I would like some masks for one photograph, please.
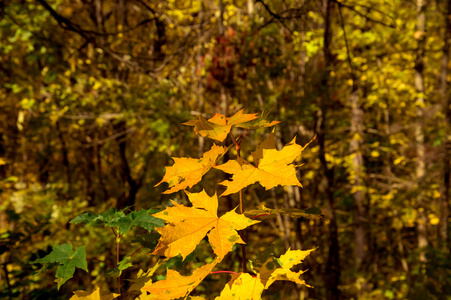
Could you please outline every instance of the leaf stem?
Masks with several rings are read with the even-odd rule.
[[[137,252],[143,248],[144,248],[144,245],[140,247],[131,254],[130,257],[131,257],[137,253]]]
[[[243,273],[247,273],[246,256],[246,249],[244,244],[241,244],[242,260],[241,259],[242,269]]]
[[[120,240],[122,236],[121,234],[120,236],[116,236],[116,266],[120,265],[119,264],[120,259],[119,252],[120,244]],[[120,276],[117,277],[117,282],[118,288],[117,286],[118,292],[118,294],[121,294],[121,290],[120,286],[121,282],[120,280]],[[114,233],[114,230],[113,231]]]
[[[87,258],[87,260],[90,260],[100,262],[105,264],[113,268],[116,268],[116,266],[112,264],[106,262],[95,258]]]
[[[245,132],[240,138],[236,139],[231,130],[230,133],[234,141],[236,147],[237,157],[241,159],[240,149],[241,151],[241,144],[243,140],[245,135],[247,134],[248,130],[245,131]],[[243,273],[247,273],[247,269],[246,262],[247,261],[246,256],[246,249],[244,244],[241,244],[241,251],[242,255],[241,260],[242,269]],[[240,214],[243,214],[244,209],[243,208],[243,190],[239,190],[239,202]],[[239,233],[244,235],[244,230],[241,230]]]
[[[213,271],[215,272],[210,272],[210,274],[216,274],[223,273],[234,274],[238,274],[237,272],[229,271]]]
[[[210,272],[210,274],[218,274],[222,273],[231,274],[239,274],[239,273],[231,271],[213,271],[215,272]],[[256,276],[251,273],[249,273],[251,276],[255,278]]]
[[[258,217],[270,215],[270,213],[264,213],[266,214],[261,214],[250,218],[253,219],[258,218]]]
[[[241,145],[241,142],[244,138],[249,130],[250,129],[246,129],[246,130],[241,139],[240,143]]]

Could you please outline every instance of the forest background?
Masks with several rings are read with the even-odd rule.
[[[84,211],[102,212],[112,207],[164,208],[169,199],[186,202],[185,193],[162,195],[163,185],[157,187],[173,157],[201,157],[212,142],[193,134],[192,128],[181,124],[202,113],[207,118],[219,113],[229,116],[244,108],[246,113],[269,111],[268,119],[283,121],[274,129],[279,150],[295,136],[302,146],[316,135],[316,140],[304,152],[299,177],[304,187],[278,187],[264,194],[261,186],[251,185],[243,195],[247,208],[262,204],[277,208],[321,207],[326,216],[320,220],[294,219],[280,215],[248,233],[248,247],[261,250],[274,240],[280,249],[308,249],[319,247],[303,262],[304,278],[314,289],[287,283],[271,288],[266,299],[451,299],[451,275],[449,202],[451,141],[450,82],[451,1],[439,0],[298,0],[205,0],[201,1],[95,0],[4,0],[0,5],[0,296],[25,299],[68,299],[77,288],[91,289],[97,284],[111,280],[105,276],[108,265],[89,261],[89,274],[81,270],[57,292],[53,272],[36,273],[36,267],[29,264],[39,252],[45,253],[53,243],[87,245],[88,256],[104,259],[112,255],[111,238],[103,228],[84,228],[68,222]],[[249,152],[271,132],[261,129],[248,132],[242,150]],[[214,286],[223,286],[229,278],[217,276],[199,287],[199,294],[213,295]],[[217,183],[225,179],[221,173],[203,178],[205,188],[212,194]],[[133,258],[142,269],[153,265],[146,250]],[[235,197],[228,197],[219,210],[230,210],[237,206]],[[203,257],[187,259],[191,270]],[[129,241],[130,250],[135,248],[132,234]],[[237,267],[232,255],[230,268]],[[172,263],[184,269],[180,261]]]

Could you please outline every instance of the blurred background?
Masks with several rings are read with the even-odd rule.
[[[46,255],[54,244],[70,243],[77,247],[85,244],[88,257],[115,263],[115,238],[109,229],[70,224],[70,220],[84,211],[101,212],[112,208],[164,208],[170,198],[186,204],[186,195],[181,192],[162,196],[166,183],[156,187],[174,157],[200,157],[213,143],[192,133],[192,127],[180,125],[200,114],[210,118],[217,112],[229,116],[245,107],[245,113],[269,112],[268,119],[282,121],[275,129],[278,149],[295,137],[302,146],[317,134],[317,139],[303,152],[299,177],[304,187],[278,187],[266,192],[258,183],[247,188],[244,194],[246,210],[261,204],[273,208],[294,208],[321,207],[326,217],[320,220],[295,219],[284,216],[266,220],[247,231],[249,259],[274,241],[279,255],[289,249],[316,249],[300,267],[309,270],[302,276],[314,289],[279,282],[264,294],[266,299],[451,299],[450,221],[449,217],[451,133],[450,81],[451,0],[161,0],[3,0],[0,7],[0,299],[67,299],[78,289],[92,290],[96,284],[114,291],[115,278],[105,277],[109,266],[89,259],[89,273],[79,270],[58,292],[54,280],[55,270],[39,273],[29,261]],[[205,242],[184,262],[174,258],[165,265],[186,274],[207,261],[211,250]],[[214,274],[192,293],[212,298],[220,292],[230,276]],[[132,258],[134,266],[125,272],[125,278],[133,278],[140,268],[146,270],[157,261],[145,248]],[[269,128],[250,131],[242,143],[244,158],[271,132]],[[213,169],[193,191],[200,191],[203,186],[212,195],[226,174]],[[121,255],[129,255],[139,247],[145,232],[137,229],[122,242]],[[220,269],[239,270],[239,252],[228,255]],[[220,199],[220,213],[238,206],[237,194]],[[164,267],[157,272],[164,279]]]

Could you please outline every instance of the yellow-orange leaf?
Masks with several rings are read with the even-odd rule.
[[[215,164],[217,159],[227,151],[225,147],[218,146],[214,144],[210,150],[205,153],[201,159],[187,158],[174,158],[174,165],[166,168],[166,173],[164,177],[156,186],[160,185],[163,182],[167,182],[170,189],[164,192],[164,194],[168,194],[191,187],[198,183],[202,178],[203,175],[210,170],[213,165]]]
[[[257,277],[253,277],[247,273],[241,273],[231,277],[231,281],[226,285],[220,295],[214,299],[217,300],[256,300],[261,299],[261,295],[265,287]]]
[[[269,112],[267,112],[263,111],[260,115],[259,117],[254,120],[244,123],[236,125],[236,127],[244,128],[247,129],[251,129],[267,127],[271,127],[281,122],[279,121],[273,121],[269,122],[266,118],[268,116]]]
[[[117,297],[121,295],[119,294],[112,293],[108,291],[101,291],[99,287],[98,287],[91,293],[84,291],[75,291],[73,296],[69,299],[72,300],[112,300]]]
[[[274,128],[273,130],[269,136],[261,143],[258,145],[255,151],[251,152],[251,154],[258,167],[258,163],[263,156],[263,150],[265,149],[269,150],[272,149],[276,149],[275,143]]]
[[[184,258],[192,252],[203,238],[208,234],[209,242],[218,258],[218,262],[223,259],[226,254],[231,251],[234,244],[243,242],[237,231],[259,222],[250,219],[233,211],[228,212],[219,218],[217,217],[218,199],[216,194],[211,197],[204,191],[197,193],[192,193],[186,192],[194,207],[187,207],[173,202],[174,206],[166,208],[165,210],[154,215],[155,217],[163,219],[169,223],[164,227],[155,229],[161,234],[159,241],[153,254],[158,255],[163,255],[167,257],[173,257],[179,254]]]
[[[167,300],[174,299],[187,296],[212,270],[216,266],[217,262],[215,260],[214,262],[203,266],[197,269],[189,276],[183,276],[176,271],[168,269],[166,279],[145,286],[143,290],[150,292],[150,295],[140,297],[141,300],[148,299],[152,299]]]
[[[262,255],[263,262],[255,261],[253,264],[253,270],[256,274],[256,277],[246,273],[240,273],[232,275],[232,279],[224,288],[219,297],[215,298],[215,300],[254,300],[261,299],[261,295],[265,289],[268,289],[273,282],[279,280],[286,280],[311,287],[298,277],[305,271],[294,272],[289,269],[302,262],[304,258],[316,249],[306,250],[307,251],[297,250],[289,250],[278,259],[271,256]],[[266,251],[267,255],[270,251]]]
[[[155,265],[146,272],[142,270],[139,271],[136,279],[130,279],[129,281],[133,284],[129,287],[128,292],[129,295],[133,294],[137,294],[138,295],[144,292],[146,292],[142,290],[145,285],[149,285],[153,282],[152,281],[151,277],[161,264],[160,260]]]
[[[294,185],[303,187],[296,176],[296,171],[295,167],[292,163],[302,152],[308,144],[303,147],[295,143],[295,138],[281,150],[267,148],[273,145],[271,139],[275,138],[272,133],[257,149],[253,154],[255,158],[260,160],[256,162],[258,167],[255,166],[241,158],[234,160],[230,160],[226,163],[215,167],[216,168],[233,175],[231,180],[226,180],[220,183],[228,188],[221,196],[223,196],[238,192],[245,187],[258,181],[267,190],[279,185]]]
[[[301,263],[310,253],[317,249],[311,249],[309,250],[288,250],[285,254],[281,255],[279,259],[275,260],[271,257],[267,259],[263,265],[258,271],[259,276],[266,289],[276,280],[285,280],[292,281],[298,284],[305,285],[308,287],[312,287],[304,283],[306,282],[298,277],[306,271],[294,272],[290,270],[293,266]]]
[[[194,126],[194,132],[199,135],[223,142],[226,138],[232,127],[240,124],[245,123],[258,118],[256,114],[243,114],[244,108],[231,117],[225,117],[224,115],[216,113],[213,117],[207,120],[201,115],[199,115],[198,120],[193,120],[183,123],[185,125]]]

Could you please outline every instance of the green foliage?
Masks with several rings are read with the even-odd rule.
[[[33,264],[40,263],[44,263],[44,270],[48,269],[48,264],[58,264],[58,268],[56,272],[56,281],[59,289],[66,281],[73,277],[74,271],[75,273],[75,268],[79,268],[88,272],[87,265],[85,248],[86,247],[82,246],[73,251],[71,244],[64,244],[60,245],[53,245],[53,250],[45,257],[29,262]]]
[[[132,257],[128,256],[119,262],[116,268],[108,270],[107,274],[105,275],[108,277],[117,277],[121,276],[123,271],[133,266],[133,265],[131,262],[130,264],[131,258]]]
[[[118,229],[118,233],[126,235],[133,226],[138,226],[150,232],[156,227],[161,227],[165,224],[163,220],[153,217],[152,214],[158,212],[153,209],[146,210],[144,209],[137,211],[131,211],[128,215],[124,211],[129,209],[118,210],[113,207],[106,212],[95,214],[90,212],[86,212],[74,218],[70,223],[79,224],[84,222],[87,226],[102,226],[116,228]]]

